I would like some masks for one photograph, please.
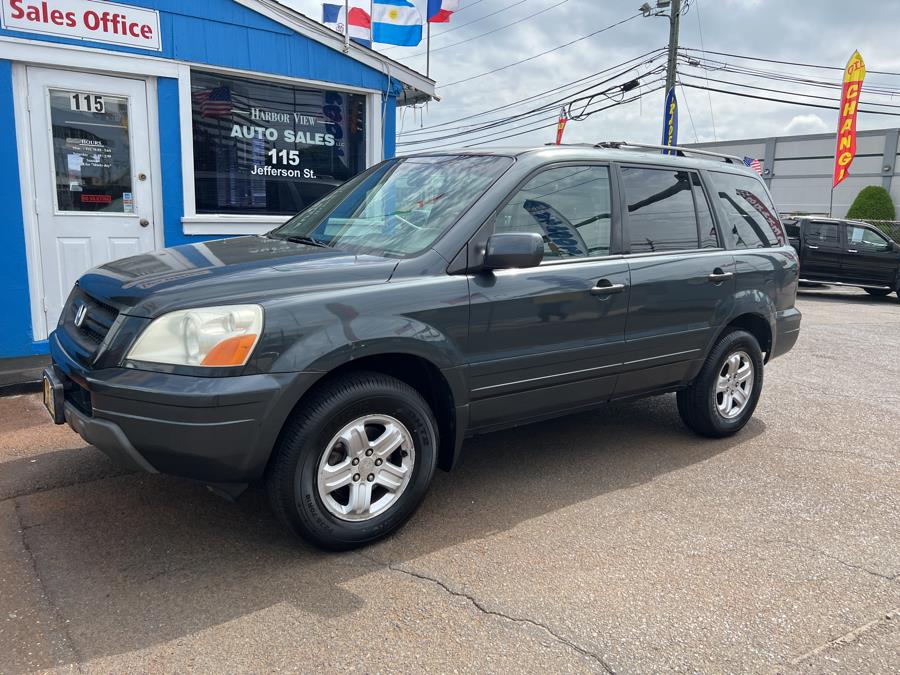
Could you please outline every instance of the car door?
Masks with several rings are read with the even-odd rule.
[[[810,220],[806,222],[803,228],[800,275],[802,279],[809,280],[838,281],[842,280],[842,264],[846,255],[840,226],[835,222]]]
[[[536,268],[484,272],[470,276],[470,330],[467,359],[470,384],[470,427],[475,428],[498,426],[605,401],[615,391],[615,370],[623,344],[629,293],[628,263],[617,253],[619,223],[609,165],[600,164],[569,164],[546,167],[526,179],[497,211],[488,226],[494,232],[537,232],[545,241],[545,260]]]
[[[631,282],[630,304],[626,328],[622,373],[617,384],[616,396],[636,394],[676,384],[702,359],[713,334],[726,319],[734,285],[734,263],[731,253],[723,249],[706,192],[697,171],[641,165],[624,165],[620,169],[623,211],[623,241],[627,248]]]
[[[886,237],[872,228],[857,224],[848,224],[844,225],[846,235],[846,254],[843,265],[843,281],[869,285],[894,287],[900,262],[900,254]]]

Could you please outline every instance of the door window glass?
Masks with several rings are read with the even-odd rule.
[[[665,169],[625,167],[621,170],[628,214],[628,235],[631,253],[641,253],[674,250],[696,249],[699,245],[697,216],[692,195],[690,172]]]
[[[783,245],[786,241],[777,211],[761,181],[752,176],[719,172],[712,172],[713,178],[718,194],[720,204],[725,214],[726,221],[723,228],[723,234],[732,249],[749,249]]]
[[[718,233],[713,219],[708,199],[701,183],[699,175],[695,173],[691,173],[692,182],[694,189],[694,195],[696,203],[701,248],[719,248],[720,246]]]
[[[544,171],[532,178],[514,196],[498,215],[495,224],[495,233],[537,233],[543,237],[546,259],[561,258],[607,256],[610,250],[611,203],[609,169],[604,166],[567,166]]]
[[[826,245],[835,247],[839,245],[839,232],[837,224],[833,223],[815,222],[809,222],[806,229],[806,243],[816,245]]]
[[[866,228],[855,226],[848,226],[848,243],[852,246],[861,246],[876,251],[885,251],[890,248],[886,239],[877,233]]]
[[[126,97],[110,96],[80,91],[49,90],[57,206],[59,211],[129,213],[134,212],[129,127],[128,101]]]

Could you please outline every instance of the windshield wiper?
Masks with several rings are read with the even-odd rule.
[[[286,236],[284,237],[280,237],[290,242],[295,243],[310,245],[322,248],[331,248],[330,244],[318,240],[312,237],[306,236]]]

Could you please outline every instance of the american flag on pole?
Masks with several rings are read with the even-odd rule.
[[[202,90],[194,93],[194,98],[200,109],[201,115],[208,118],[227,117],[232,114],[233,104],[229,86],[221,86],[215,88]]]
[[[745,156],[743,160],[744,165],[750,168],[762,176],[762,169],[761,162],[757,159],[750,158]]]

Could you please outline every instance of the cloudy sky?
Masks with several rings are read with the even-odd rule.
[[[454,129],[529,111],[577,91],[575,86],[481,117],[455,122],[459,119],[514,102],[592,75],[666,45],[668,38],[668,21],[662,17],[638,18],[555,51],[489,75],[479,75],[560,46],[637,14],[638,0],[465,0],[450,24],[433,25],[431,75],[436,80],[441,101],[401,112],[402,142],[452,135]],[[681,46],[800,63],[843,67],[854,49],[861,51],[869,70],[861,105],[888,104],[880,109],[900,114],[900,75],[873,75],[872,70],[900,73],[898,38],[900,4],[897,0],[693,0],[681,23]],[[689,88],[680,88],[680,142],[705,141],[833,131],[838,112],[736,97]],[[745,85],[823,97],[804,101],[837,106],[838,90],[775,79],[774,75],[840,82],[841,72],[706,54],[711,71],[683,65],[683,83],[742,91],[766,97],[792,98],[778,93],[745,89]],[[583,122],[570,122],[565,139],[570,142],[622,139],[657,143],[661,134],[663,91],[647,92],[642,98],[597,113]],[[558,106],[553,110],[501,127],[453,139],[454,146],[478,142],[555,122]],[[424,44],[418,48],[375,47],[400,63],[425,72]],[[642,87],[625,95],[631,97],[653,88],[660,75],[644,74],[665,62],[663,58],[615,79],[610,85],[641,74]],[[556,130],[550,127],[499,141],[504,144],[535,145],[553,140]],[[900,116],[860,113],[859,129],[900,126]],[[320,0],[282,0],[312,18],[321,19]],[[737,67],[768,71],[763,78],[733,71]],[[405,148],[418,150],[430,147],[427,143]],[[595,100],[595,108],[614,102]],[[448,130],[426,128],[446,123]],[[430,145],[446,144],[447,140],[431,140]],[[586,86],[606,77],[594,76]],[[469,82],[451,84],[474,76]]]

